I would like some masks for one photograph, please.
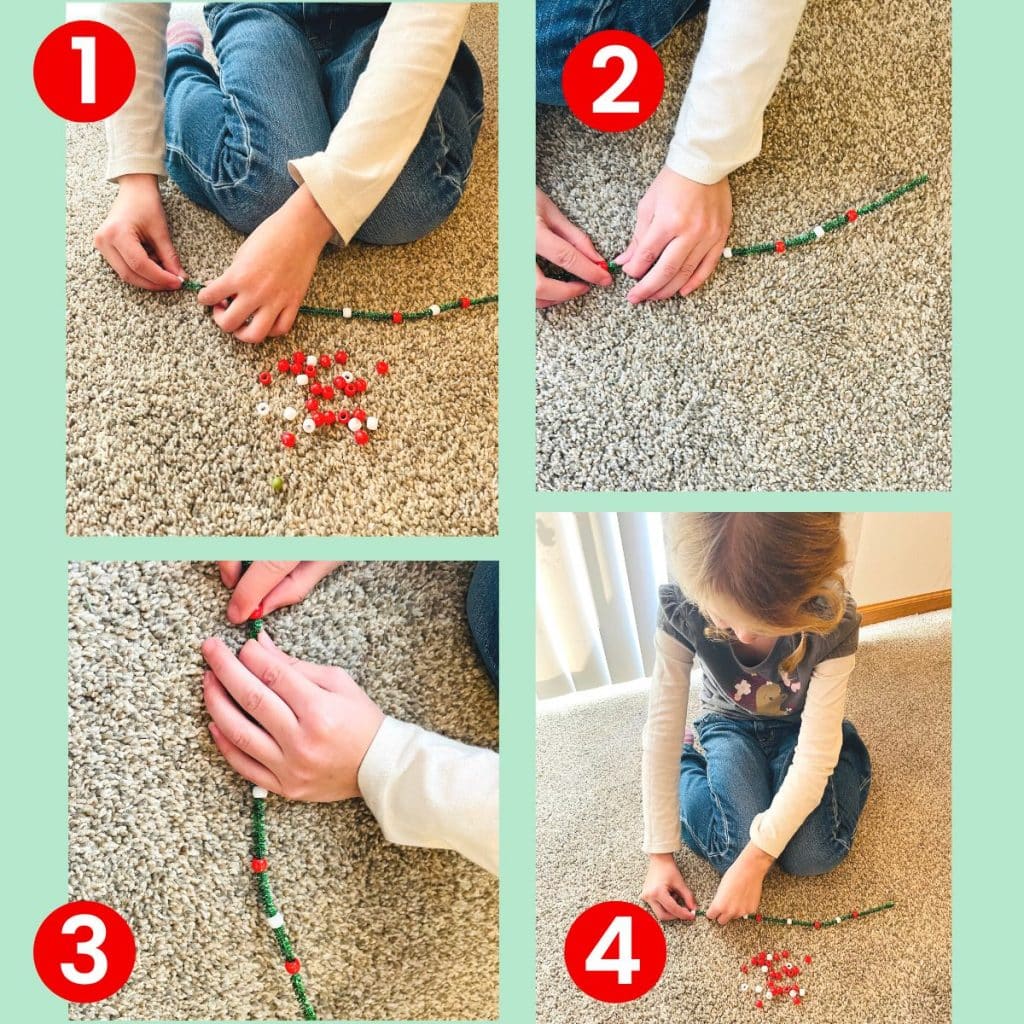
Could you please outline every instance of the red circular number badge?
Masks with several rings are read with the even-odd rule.
[[[97,902],[75,901],[60,907],[47,916],[38,929],[33,946],[33,957],[36,970],[45,986],[62,999],[76,1003],[93,1002],[107,998],[123,987],[132,972],[136,957],[136,946],[132,930],[123,917],[109,906]]]
[[[666,962],[666,945],[662,929],[652,916],[634,904],[612,901],[594,905],[578,916],[567,933],[564,949],[564,959],[569,975],[578,988],[593,999],[611,1003],[619,1003],[634,1000],[650,991],[660,978]]]
[[[127,100],[133,88],[136,72],[135,60],[127,42],[117,31],[99,22],[81,20],[67,23],[54,30],[44,40],[37,51],[33,67],[34,83],[40,98],[51,111],[68,121],[91,122],[101,120],[116,112]]]
[[[570,53],[563,67],[562,78],[563,94],[570,109],[579,120],[590,127],[603,132],[628,131],[640,125],[652,115],[660,102],[664,88],[664,72],[656,51],[640,37],[624,31],[608,30],[598,32],[584,38]]]

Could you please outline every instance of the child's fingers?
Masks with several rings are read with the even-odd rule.
[[[229,272],[228,271],[206,284],[197,294],[197,301],[204,306],[215,306],[224,300],[232,297],[235,293],[235,283]]]
[[[297,669],[309,680],[324,690],[341,693],[349,685],[357,685],[349,674],[342,669],[304,661],[287,654],[279,649],[265,629],[259,635],[258,642],[267,649],[272,656],[280,658]]]
[[[341,562],[305,561],[297,564],[294,569],[271,590],[263,600],[263,606],[266,613],[297,603],[306,597],[320,581],[337,567]]]
[[[210,638],[202,644],[202,653],[213,672],[241,709],[257,721],[282,745],[282,738],[291,735],[297,728],[296,716],[284,700],[275,690],[276,676],[270,672],[269,678],[255,675],[219,638]],[[249,646],[259,646],[247,641],[243,651]]]
[[[674,276],[670,279],[650,297],[652,301],[660,301],[678,294],[703,265],[704,259],[710,250],[710,246],[703,240],[698,239],[689,253],[682,262],[682,265]]]
[[[221,579],[225,587],[232,590],[236,586],[241,576],[241,561],[222,561],[217,563]]]
[[[643,272],[642,278],[630,291],[627,296],[628,301],[635,303],[652,299],[663,293],[671,294],[677,289],[676,281],[681,286],[683,280],[688,279],[696,267],[694,252],[694,239],[678,237],[668,240],[653,266]],[[638,257],[633,260],[633,266],[639,266]],[[641,245],[640,257],[644,255],[644,246]],[[653,252],[653,247],[646,252]]]
[[[566,240],[595,263],[599,263],[602,258],[588,235],[571,221],[556,205],[552,204],[546,212],[546,221],[549,227],[558,235]]]
[[[215,306],[212,315],[214,322],[226,333],[235,334],[258,309],[256,301],[249,295],[236,294],[228,306]]]
[[[278,765],[283,758],[281,749],[271,736],[252,722],[239,708],[213,673],[206,671],[203,678],[204,701],[211,718],[225,737],[229,737],[234,746],[264,766]]]
[[[716,241],[705,255],[702,261],[688,281],[684,284],[679,292],[680,296],[685,297],[699,288],[707,281],[718,265],[724,250],[724,241]]]
[[[151,230],[151,240],[154,251],[162,267],[182,279],[186,277],[183,267],[174,247],[165,222]]]
[[[146,290],[165,290],[160,286],[155,284],[131,270],[120,254],[116,249],[112,248],[102,253],[108,262],[120,278],[127,283]]]
[[[659,900],[671,917],[683,920],[692,921],[694,917],[693,913],[681,904],[674,898],[673,891],[670,887],[666,886],[664,890],[658,893]]]
[[[270,791],[280,795],[282,788],[280,782],[274,774],[242,751],[228,739],[212,721],[208,727],[216,746],[232,768],[245,779]]]
[[[610,273],[577,249],[572,243],[557,235],[544,225],[538,233],[536,244],[538,254],[576,277],[595,285],[610,286],[612,281]]]
[[[247,640],[240,651],[239,659],[244,667],[278,697],[285,704],[292,715],[301,722],[315,714],[317,709],[317,698],[320,694],[320,688],[305,676],[299,667],[275,656],[257,641]],[[275,733],[275,738],[280,739],[280,735]]]
[[[127,265],[134,273],[151,282],[152,288],[162,290],[174,290],[181,288],[181,280],[178,275],[166,270],[149,256],[138,237],[134,233],[124,232],[115,243],[118,253]]]
[[[227,605],[227,618],[234,624],[241,624],[251,616],[273,590],[300,563],[292,561],[255,561],[240,578]]]
[[[298,305],[287,308],[280,313],[274,323],[269,332],[269,336],[274,337],[279,337],[287,334],[293,328],[298,312]]]
[[[588,284],[576,281],[572,282],[566,282],[544,277],[538,281],[536,294],[538,306],[542,308],[561,303],[585,294],[591,289]]]
[[[259,308],[242,327],[234,332],[236,338],[244,343],[257,344],[265,340],[277,319],[278,309],[274,306]]]

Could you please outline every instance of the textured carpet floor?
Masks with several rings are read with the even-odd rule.
[[[875,917],[819,932],[737,923],[719,929],[705,921],[665,926],[669,960],[659,985],[638,1001],[621,1007],[596,1003],[579,993],[566,976],[561,953],[566,928],[583,908],[605,899],[635,900],[642,886],[646,861],[641,852],[640,735],[646,712],[646,687],[616,688],[579,707],[540,704],[537,737],[538,791],[538,1024],[614,1022],[748,1022],[755,1011],[750,993],[739,993],[739,964],[757,950],[779,944],[815,957],[803,1007],[776,1007],[770,1016],[821,1024],[842,1020],[931,1024],[950,1020],[950,613],[935,613],[864,629],[848,709],[874,759],[872,790],[849,858],[828,876],[796,880],[773,871],[766,882],[762,906],[766,913],[804,917],[842,913],[893,898],[898,907]],[[681,869],[701,905],[708,906],[718,876],[688,851],[681,855]]]
[[[67,287],[68,305],[67,524],[71,534],[279,535],[284,534],[494,534],[497,529],[497,309],[494,305],[403,326],[300,318],[291,335],[255,347],[236,342],[217,328],[190,294],[153,295],[123,285],[92,248],[92,238],[115,194],[103,180],[104,144],[101,126],[70,126],[67,135]],[[450,219],[432,235],[409,247],[360,247],[324,255],[306,298],[313,305],[408,309],[497,291],[497,18],[494,4],[474,7],[466,37],[483,69],[487,107],[466,195]],[[344,431],[301,438],[291,452],[280,445],[281,411],[295,399],[282,382],[268,391],[256,384],[256,374],[296,348],[332,352],[340,346],[352,353],[352,366],[372,382],[363,406],[380,417],[381,427],[368,448],[358,449]],[[205,281],[226,269],[242,238],[168,184],[163,191],[173,237],[188,275]],[[253,406],[266,397],[274,407],[268,419],[256,418]],[[381,355],[394,367],[383,381],[372,370]],[[285,479],[285,493],[274,495],[269,482],[279,474]]]
[[[119,909],[134,927],[138,962],[128,985],[109,1000],[70,1008],[81,1019],[294,1019],[297,1009],[275,946],[258,910],[249,867],[249,787],[227,767],[211,743],[201,696],[199,643],[213,632],[237,644],[242,632],[224,624],[225,594],[213,565],[184,563],[95,563],[70,568],[69,761],[69,897],[101,900]],[[330,805],[289,803],[271,797],[268,812],[278,897],[303,964],[304,974],[320,1018],[494,1018],[497,1014],[498,955],[497,884],[493,878],[452,852],[416,850],[387,844],[362,801]],[[346,666],[385,711],[470,743],[494,747],[497,742],[497,700],[475,657],[462,606],[472,566],[461,563],[348,563],[317,588],[299,607],[274,613],[269,627],[281,647],[309,660]]]
[[[767,110],[762,156],[731,176],[735,213],[732,244],[743,245],[794,234],[924,172],[932,184],[845,232],[785,255],[753,257],[725,265],[692,297],[630,308],[625,281],[538,316],[537,481],[542,490],[948,489],[950,485],[950,12],[948,0],[869,0],[860,4],[810,0],[778,91]],[[677,29],[659,51],[668,74],[665,95],[657,115],[635,132],[601,137],[561,110],[538,107],[538,180],[565,212],[591,234],[599,250],[614,258],[630,240],[636,204],[660,168],[704,24],[702,17]]]

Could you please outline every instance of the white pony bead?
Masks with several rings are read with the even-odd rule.
[[[727,259],[732,258],[733,254],[732,247],[726,247],[723,252],[723,258]]]
[[[436,304],[432,304],[429,308],[432,315],[435,316],[439,315],[441,311],[440,306]]]
[[[293,421],[298,415],[296,408],[288,406],[284,409],[282,414],[284,419],[287,421]]]
[[[284,918],[282,913],[279,911],[274,915],[266,919],[268,927],[274,930],[283,926],[284,924]]]
[[[348,422],[349,431],[355,432],[363,428],[363,423],[358,417],[352,416]]]
[[[344,307],[342,311],[343,318],[352,318],[352,309],[349,307]]]
[[[303,373],[295,376],[295,384],[298,386],[306,386],[309,382],[309,377]]]
[[[255,799],[266,799],[269,794],[268,790],[258,785],[252,787],[252,794]]]
[[[821,239],[826,233],[824,229],[821,225],[817,225],[813,227],[813,231],[817,239]]]

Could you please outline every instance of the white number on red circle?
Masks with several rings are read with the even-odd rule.
[[[640,970],[640,960],[632,956],[632,918],[625,916],[616,916],[597,942],[585,961],[585,968],[589,973],[608,972],[617,974],[618,985],[628,985],[632,983],[633,975]],[[618,954],[615,958],[604,956],[618,939]]]
[[[607,90],[596,98],[593,103],[593,113],[600,114],[638,113],[641,107],[638,100],[623,101],[618,98],[632,83],[636,76],[638,68],[638,59],[633,50],[622,44],[610,44],[599,49],[593,59],[593,67],[603,69],[615,58],[624,64],[620,75]]]
[[[106,975],[108,966],[107,958],[101,948],[107,934],[106,927],[103,921],[93,914],[81,913],[69,916],[61,928],[61,932],[66,935],[74,935],[79,929],[89,928],[89,937],[76,941],[76,954],[91,959],[92,967],[84,972],[77,969],[73,963],[61,962],[60,967],[62,974],[71,982],[78,985],[87,985],[96,983]]]

